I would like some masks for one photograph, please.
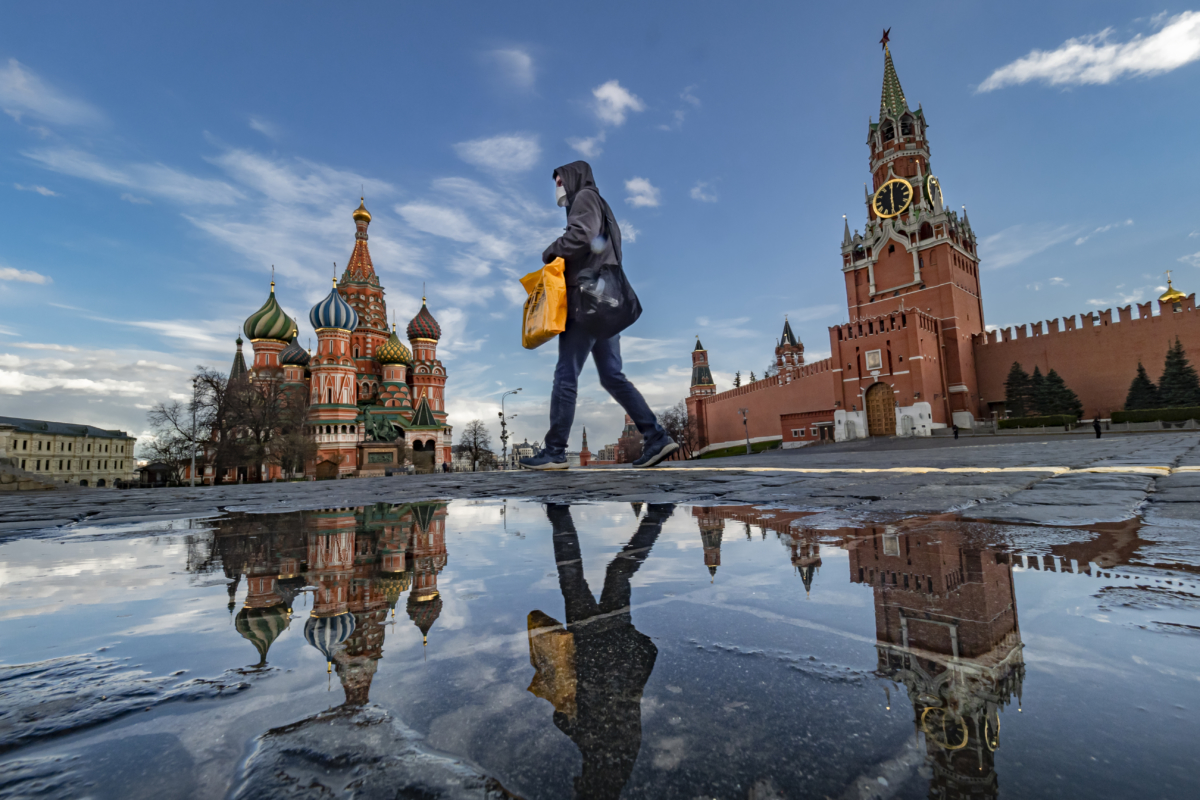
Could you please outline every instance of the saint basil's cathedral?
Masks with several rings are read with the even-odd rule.
[[[407,326],[408,347],[401,341],[393,325],[389,332],[384,294],[368,249],[368,227],[372,217],[362,202],[352,215],[356,228],[354,249],[340,280],[335,279],[330,293],[310,309],[309,318],[317,337],[316,353],[309,353],[297,342],[298,326],[279,306],[272,281],[270,296],[259,310],[246,319],[243,329],[253,348],[253,367],[246,369],[240,337],[229,379],[274,380],[307,393],[309,398],[308,431],[318,446],[316,458],[305,467],[305,474],[322,479],[380,472],[403,465],[405,448],[410,446],[415,467],[427,472],[450,460],[452,426],[446,425],[445,394],[446,371],[436,353],[442,330],[425,303]],[[264,467],[262,480],[280,476],[279,466]]]

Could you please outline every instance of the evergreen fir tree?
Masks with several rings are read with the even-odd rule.
[[[740,371],[735,372],[735,377],[733,383],[733,387],[736,388],[740,387],[741,381]]]
[[[1042,411],[1043,414],[1072,414],[1078,418],[1082,416],[1082,405],[1077,396],[1066,384],[1056,371],[1051,369],[1045,378],[1045,391],[1048,408]]]
[[[1030,378],[1027,414],[1031,416],[1040,416],[1046,414],[1045,410],[1049,405],[1046,389],[1045,379],[1037,365]]]
[[[1177,336],[1175,342],[1169,349],[1165,358],[1164,369],[1158,386],[1162,407],[1189,407],[1200,406],[1200,379],[1195,368],[1188,361],[1180,341]]]
[[[1027,415],[1030,386],[1030,377],[1022,368],[1019,362],[1014,361],[1005,383],[1005,397],[1006,409],[1011,417],[1018,418]]]
[[[756,382],[758,380],[757,379],[753,370],[750,374],[749,379],[750,383]]]
[[[1137,374],[1131,383],[1124,406],[1124,410],[1154,409],[1161,408],[1162,404],[1157,386],[1150,380],[1142,363],[1138,363]]]

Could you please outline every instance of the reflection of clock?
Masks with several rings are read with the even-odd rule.
[[[913,189],[909,182],[901,178],[893,178],[883,184],[875,194],[872,200],[872,206],[878,217],[887,218],[895,217],[904,211],[911,203],[913,196]]]
[[[937,204],[945,202],[938,179],[930,174],[925,181],[925,196],[930,206],[935,208]]]

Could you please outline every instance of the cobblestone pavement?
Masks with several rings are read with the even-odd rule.
[[[67,491],[4,494],[0,499],[0,533],[44,528],[204,517],[231,511],[263,513],[432,499],[521,498],[575,503],[600,500],[705,504],[771,505],[822,512],[833,522],[852,518],[955,512],[971,518],[1066,525],[1125,520],[1139,515],[1148,523],[1179,527],[1200,525],[1200,439],[1193,432],[1083,439],[1079,437],[938,439],[858,442],[719,459],[669,463],[651,470],[598,468],[551,472],[464,473],[349,480],[147,490],[79,489]]]

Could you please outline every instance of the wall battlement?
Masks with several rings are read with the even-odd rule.
[[[1138,317],[1134,318],[1131,305],[1117,308],[1119,322],[1113,323],[1113,309],[1068,316],[1062,318],[1037,322],[990,331],[973,336],[973,345],[978,346],[1004,344],[1029,338],[1046,337],[1084,331],[1116,325],[1143,325],[1175,319],[1176,314],[1194,315],[1196,311],[1195,304],[1195,293],[1181,301],[1181,311],[1175,311],[1172,304],[1152,301],[1137,304]],[[1153,304],[1159,305],[1158,314],[1153,314]]]
[[[706,402],[710,403],[730,399],[777,386],[786,385],[788,382],[783,375],[777,375],[766,378],[721,392],[706,398]],[[832,358],[827,358],[820,361],[790,369],[793,374],[792,381],[830,371],[832,367]]]

